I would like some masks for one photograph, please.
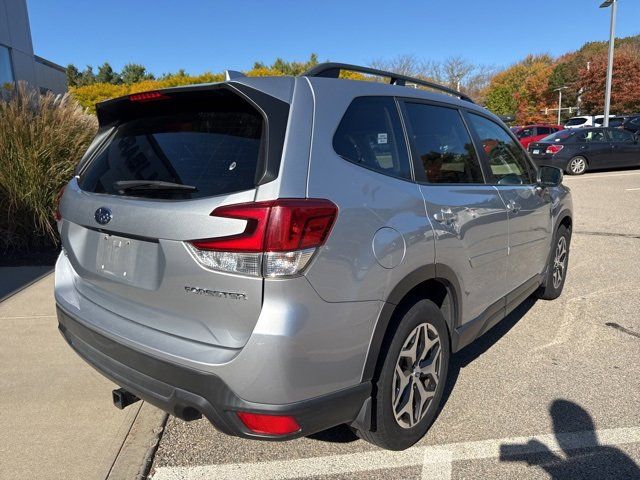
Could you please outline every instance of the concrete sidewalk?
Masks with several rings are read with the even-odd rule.
[[[43,479],[80,479],[135,478],[148,452],[155,442],[166,416],[158,410],[140,402],[120,412],[112,405],[110,392],[115,386],[82,361],[69,347],[58,332],[53,295],[53,275],[48,275],[0,304],[0,479],[34,478]]]

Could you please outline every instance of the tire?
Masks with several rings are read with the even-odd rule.
[[[560,226],[557,231],[552,248],[553,249],[551,253],[546,275],[545,282],[536,293],[538,298],[548,300],[552,300],[558,298],[561,294],[565,283],[568,266],[570,243],[570,231],[564,226]]]
[[[448,328],[440,309],[430,300],[420,300],[403,312],[392,339],[383,353],[384,359],[376,384],[373,397],[372,418],[375,431],[357,431],[358,435],[363,439],[380,447],[391,450],[404,450],[420,440],[427,432],[437,414],[447,380],[449,367],[450,345]],[[412,362],[411,357],[419,359],[422,355],[425,359],[416,363],[423,366],[415,368],[416,362]],[[396,373],[396,365],[400,370]],[[413,401],[409,408],[409,400]]]
[[[566,168],[566,172],[570,175],[582,175],[587,171],[588,163],[586,158],[582,156],[575,156],[568,163]]]

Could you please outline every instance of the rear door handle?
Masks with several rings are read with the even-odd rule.
[[[451,208],[441,208],[440,212],[436,212],[433,216],[436,221],[443,224],[448,225],[452,224],[457,218],[457,214],[452,211]]]
[[[508,212],[515,214],[516,214],[520,211],[521,207],[519,204],[512,200],[510,200],[506,205]]]

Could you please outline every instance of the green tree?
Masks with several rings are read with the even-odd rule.
[[[98,67],[98,71],[94,80],[98,83],[103,83],[118,84],[122,82],[119,73],[115,72],[109,63],[105,62],[102,66]]]
[[[74,87],[79,85],[81,74],[77,67],[72,64],[68,64],[66,70],[66,79],[68,87]]]
[[[81,86],[91,85],[91,84],[95,83],[95,75],[93,71],[93,67],[89,65],[87,65],[85,69],[81,74],[80,76],[78,85]]]
[[[274,61],[272,65],[268,66],[263,62],[255,62],[252,70],[271,70],[276,71],[283,75],[293,75],[291,76],[299,75],[319,63],[317,54],[312,53],[306,62],[286,61],[279,57]]]
[[[130,85],[141,81],[148,80],[153,80],[154,78],[153,74],[147,72],[145,67],[139,64],[127,63],[123,68],[120,74],[121,79],[125,84]]]

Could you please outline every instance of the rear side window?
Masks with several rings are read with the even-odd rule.
[[[519,143],[515,142],[509,134],[498,124],[480,115],[470,114],[469,118],[481,142],[483,150],[487,156],[492,173],[498,184],[532,184],[536,175],[534,169],[527,159]]]
[[[609,132],[612,142],[621,143],[634,143],[635,140],[633,135],[629,132],[622,130],[615,129],[611,129]]]
[[[353,100],[342,119],[333,139],[333,148],[341,157],[348,161],[372,170],[396,177],[410,179],[411,175],[407,151],[402,129],[396,105],[394,99],[390,97],[360,97]]]
[[[416,103],[407,103],[406,108],[411,135],[411,141],[416,154],[422,164],[429,183],[484,183],[481,167],[471,139],[458,110],[450,108]]]
[[[548,135],[555,131],[552,128],[548,127],[537,127],[536,130],[536,135]]]
[[[219,107],[211,99],[211,107],[177,113],[163,112],[146,117],[130,119],[120,124],[106,145],[98,152],[81,176],[79,183],[82,189],[96,193],[135,195],[150,198],[186,199],[220,195],[254,188],[257,167],[259,162],[263,137],[263,119],[260,113],[240,96],[225,93]],[[125,191],[116,186],[116,182],[133,180],[169,182],[193,186],[194,191],[149,189],[132,189]]]

